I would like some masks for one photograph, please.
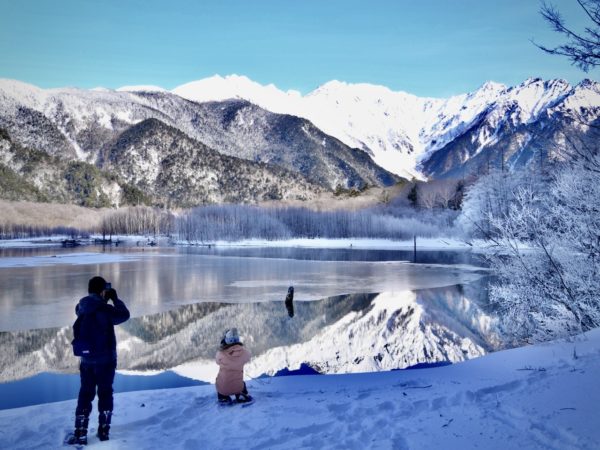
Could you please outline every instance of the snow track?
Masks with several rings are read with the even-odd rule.
[[[499,352],[471,361],[442,368],[362,374],[322,376],[295,376],[254,380],[248,383],[250,392],[258,399],[252,408],[219,408],[212,386],[117,394],[111,441],[100,444],[94,436],[95,413],[91,425],[89,447],[146,449],[157,448],[186,449],[285,449],[293,448],[396,449],[471,449],[597,449],[600,443],[600,431],[597,425],[597,406],[600,402],[600,387],[596,379],[600,371],[600,328],[572,342],[560,342]],[[62,430],[72,421],[74,401],[0,411],[0,447],[14,449],[55,448],[62,439]]]

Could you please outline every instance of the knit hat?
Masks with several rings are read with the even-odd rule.
[[[226,331],[223,338],[222,342],[223,342],[227,345],[237,344],[240,343],[240,336],[239,336],[237,328],[231,328]]]

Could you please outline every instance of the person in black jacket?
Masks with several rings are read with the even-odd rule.
[[[113,384],[117,362],[116,341],[114,326],[129,320],[130,314],[123,301],[118,298],[117,293],[102,277],[96,276],[89,280],[88,289],[89,295],[81,299],[75,309],[77,316],[87,318],[81,323],[87,328],[86,333],[94,342],[94,353],[80,357],[80,373],[81,383],[76,410],[75,431],[67,440],[67,444],[87,445],[87,429],[93,401],[97,390],[98,400],[99,422],[97,436],[102,441],[108,440],[113,408]]]

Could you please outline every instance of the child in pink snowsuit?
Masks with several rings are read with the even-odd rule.
[[[251,358],[250,352],[245,348],[241,342],[236,327],[226,331],[221,343],[220,348],[216,355],[216,361],[219,366],[219,372],[216,381],[216,387],[219,403],[228,404],[234,402],[229,395],[235,395],[236,401],[242,403],[251,401],[252,397],[248,393],[246,386],[243,380],[243,367]]]

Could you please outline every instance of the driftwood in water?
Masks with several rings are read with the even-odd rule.
[[[288,292],[285,299],[285,305],[289,316],[292,317],[294,316],[294,309],[293,304],[294,290],[293,286],[288,287]]]

